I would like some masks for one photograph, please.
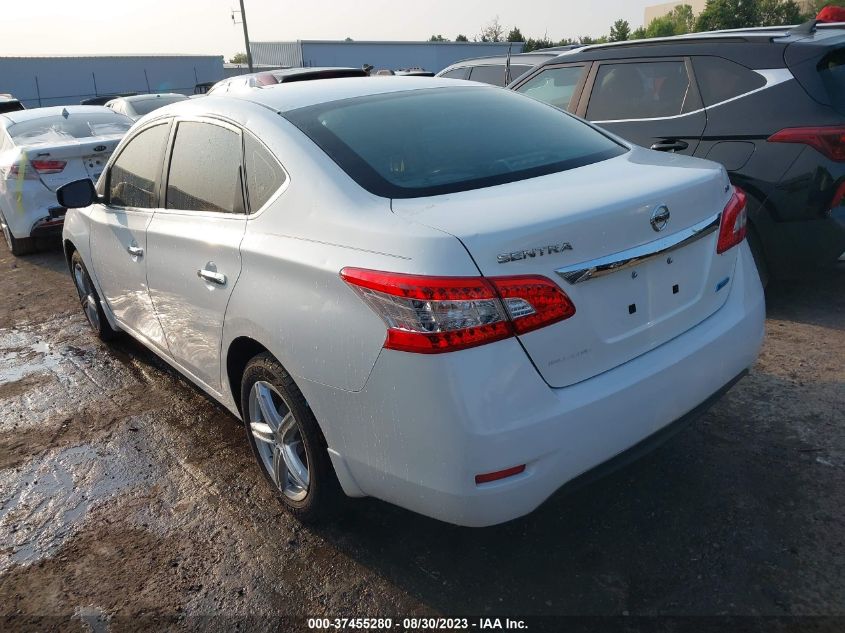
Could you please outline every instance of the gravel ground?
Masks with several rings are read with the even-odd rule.
[[[280,510],[254,464],[240,423],[128,337],[107,348],[88,332],[60,252],[54,250],[17,260],[0,244],[0,443],[0,629],[120,630],[154,626],[288,630],[273,618],[436,615],[525,616],[655,616],[790,616],[780,622],[845,625],[845,269],[807,284],[780,284],[769,291],[766,345],[756,366],[708,414],[647,457],[625,469],[570,494],[556,496],[530,517],[481,531],[445,525],[374,500],[353,501],[336,524],[304,529]],[[789,619],[793,616],[840,616],[838,620]]]

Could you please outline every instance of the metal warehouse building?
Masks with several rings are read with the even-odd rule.
[[[252,42],[250,48],[255,64],[291,67],[330,66],[360,67],[367,63],[377,68],[395,69],[414,67],[421,67],[429,71],[437,72],[457,61],[468,58],[493,55],[506,55],[510,47],[514,54],[522,51],[523,43],[463,42],[366,41],[300,40],[294,42]]]
[[[11,93],[28,107],[76,104],[88,97],[125,92],[178,92],[190,95],[198,83],[219,81],[223,76],[223,57],[211,55],[172,55],[150,56],[135,55],[131,56],[23,57],[0,57],[0,93]]]

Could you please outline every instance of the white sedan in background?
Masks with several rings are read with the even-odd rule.
[[[497,87],[445,79],[383,77],[302,82],[175,104],[150,115],[121,143],[94,191],[90,179],[64,186],[57,196],[69,208],[63,236],[67,257],[87,319],[103,340],[122,330],[136,337],[241,419],[259,465],[284,506],[303,521],[337,510],[341,495],[373,496],[429,516],[466,526],[490,526],[529,513],[568,481],[615,457],[626,456],[702,410],[741,377],[758,355],[763,333],[764,295],[745,237],[745,199],[716,163],[634,147],[554,107]]]
[[[146,94],[115,98],[107,102],[105,106],[136,121],[143,116],[159,108],[181,101],[188,99],[188,97],[184,95],[176,93],[159,93],[155,94]]]
[[[66,209],[57,204],[55,192],[60,185],[82,178],[98,179],[116,145],[132,125],[132,120],[101,106],[70,106],[23,110],[0,114],[0,223],[6,242],[14,255],[23,255],[34,251],[34,238],[60,234]]]

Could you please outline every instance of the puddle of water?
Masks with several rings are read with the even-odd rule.
[[[106,444],[94,446],[88,444],[52,451],[33,460],[21,468],[0,471],[0,542],[4,543],[0,551],[0,574],[14,564],[27,565],[54,554],[83,524],[94,506],[106,502],[123,490],[157,478],[135,448],[119,437]]]

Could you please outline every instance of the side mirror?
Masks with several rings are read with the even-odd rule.
[[[95,187],[91,180],[86,178],[67,183],[59,187],[56,192],[56,195],[59,205],[66,208],[81,208],[86,207],[96,202],[98,197]]]

